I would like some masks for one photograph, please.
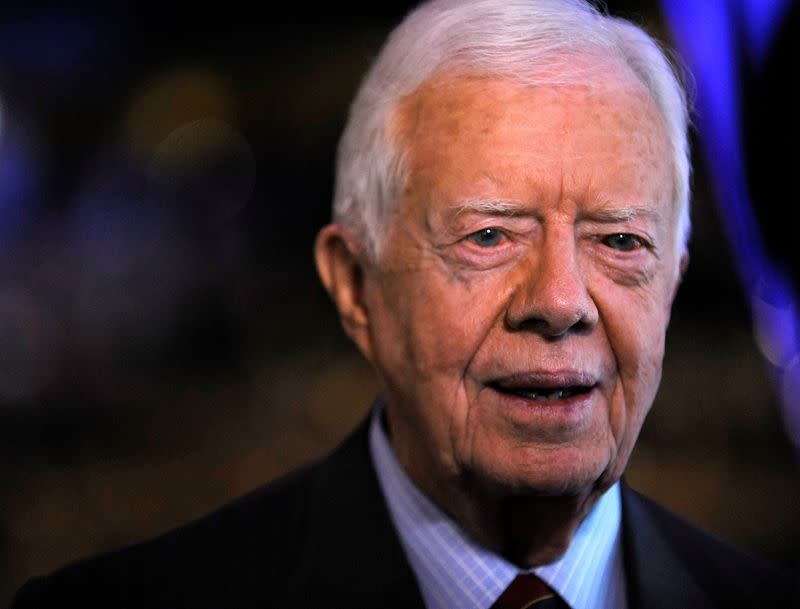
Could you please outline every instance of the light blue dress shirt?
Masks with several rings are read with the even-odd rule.
[[[516,566],[475,543],[462,528],[445,514],[415,486],[400,466],[381,423],[382,408],[376,408],[373,413],[370,430],[370,450],[381,488],[387,501],[390,513],[428,609],[488,609],[520,571]],[[573,609],[626,609],[625,579],[622,558],[621,533],[621,502],[619,486],[617,483],[603,495],[579,527],[566,553],[556,562],[532,570],[560,594]]]

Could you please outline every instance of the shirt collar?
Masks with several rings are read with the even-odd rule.
[[[418,582],[428,609],[488,609],[520,571],[516,566],[479,545],[462,529],[417,488],[400,466],[381,422],[383,407],[379,406],[373,410],[369,436],[371,456],[393,521]],[[578,528],[566,553],[558,561],[532,570],[568,602],[572,609],[625,609],[625,587],[621,543],[621,504],[619,484],[615,484],[599,500]]]

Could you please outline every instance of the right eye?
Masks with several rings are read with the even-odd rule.
[[[466,238],[482,248],[490,248],[499,245],[504,237],[502,230],[492,227],[482,229],[471,234]]]
[[[607,236],[602,239],[603,244],[615,250],[623,252],[628,252],[636,250],[644,246],[643,240],[638,236],[628,233],[616,233]]]

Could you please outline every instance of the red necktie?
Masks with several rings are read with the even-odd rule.
[[[569,609],[568,605],[550,587],[533,573],[518,575],[489,609],[526,609],[530,608],[543,609]]]

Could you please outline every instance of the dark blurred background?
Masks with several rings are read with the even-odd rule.
[[[347,2],[255,14],[234,2],[208,7],[131,2],[100,13],[96,8],[10,7],[0,18],[0,606],[23,580],[71,560],[145,538],[193,518],[334,446],[366,413],[378,383],[345,337],[315,274],[311,253],[314,234],[329,218],[335,145],[357,84],[389,30],[403,17],[411,2],[369,3]],[[628,470],[631,483],[720,536],[787,565],[798,566],[798,460],[784,426],[773,377],[754,340],[748,298],[736,274],[702,159],[695,159],[692,260],[674,309],[661,390]],[[746,136],[748,178],[762,234],[774,258],[798,286],[795,226],[797,197],[791,177],[797,172],[797,2],[784,17],[762,66],[743,65],[743,132]],[[643,23],[663,41],[671,38],[657,2],[607,2],[611,12]]]

